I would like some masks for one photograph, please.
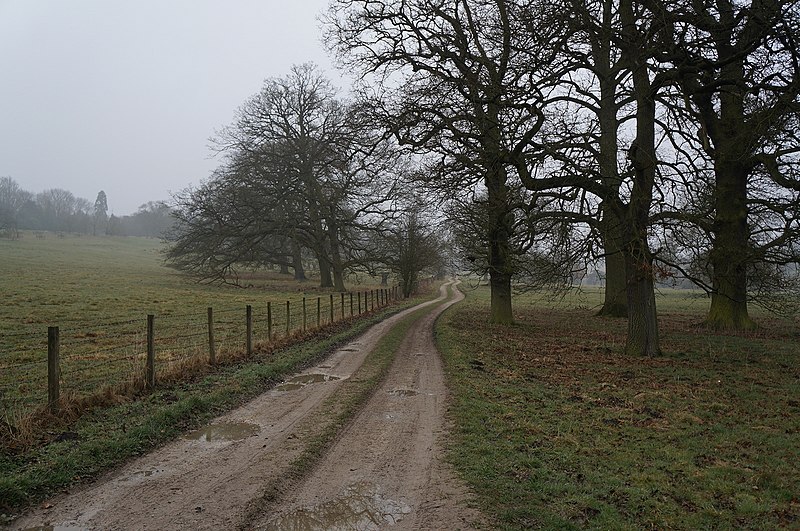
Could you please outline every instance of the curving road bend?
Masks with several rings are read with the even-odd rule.
[[[298,529],[471,529],[482,521],[480,513],[469,506],[470,495],[443,460],[446,429],[447,392],[442,364],[433,339],[433,323],[444,310],[464,297],[451,282],[442,287],[438,298],[399,313],[370,328],[364,335],[334,351],[326,360],[215,421],[208,428],[190,434],[103,476],[99,481],[56,498],[12,524],[12,530],[51,527],[55,529],[217,529],[221,528]],[[371,350],[389,329],[410,313],[428,305],[432,309],[416,320],[403,340],[386,379],[309,474],[293,488],[283,491],[279,498],[254,518],[251,506],[270,485],[280,484],[292,461],[301,454],[310,435],[306,426],[328,397],[361,366]]]

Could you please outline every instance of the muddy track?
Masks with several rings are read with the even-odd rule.
[[[12,529],[26,529],[44,525],[67,529],[208,529],[212,528],[315,529],[375,529],[390,526],[399,529],[467,529],[480,518],[478,513],[466,507],[466,492],[443,462],[442,438],[445,433],[446,388],[440,359],[433,342],[433,322],[443,310],[463,297],[456,289],[448,300],[444,286],[438,299],[393,315],[331,354],[327,359],[212,423],[207,429],[189,434],[104,476],[97,482],[52,500],[12,524]],[[361,367],[369,353],[392,326],[422,306],[435,307],[416,321],[407,333],[385,380],[304,480],[296,481],[281,489],[293,461],[303,454],[309,440],[324,429],[324,404]],[[265,503],[265,491],[280,493]]]

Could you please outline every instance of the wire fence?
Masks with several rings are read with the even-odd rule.
[[[181,314],[151,315],[137,319],[114,319],[89,323],[73,320],[35,331],[0,332],[0,418],[21,417],[26,412],[47,404],[55,412],[59,406],[59,398],[68,392],[71,396],[89,396],[107,387],[114,387],[144,376],[147,387],[152,387],[158,379],[159,372],[194,359],[215,363],[221,353],[234,352],[250,355],[259,344],[275,342],[293,335],[323,327],[335,322],[368,314],[387,305],[400,296],[398,287],[274,301],[248,306],[218,306]]]

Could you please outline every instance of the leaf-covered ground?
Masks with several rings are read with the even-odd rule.
[[[437,335],[445,357],[453,396],[452,413],[456,428],[450,456],[500,528],[602,528],[607,529],[794,528],[800,523],[800,330],[790,322],[758,318],[763,328],[749,335],[711,332],[699,326],[703,313],[674,294],[660,304],[667,309],[660,318],[664,356],[654,359],[632,358],[623,355],[626,320],[594,317],[594,310],[571,299],[549,304],[529,295],[515,299],[516,326],[506,327],[488,325],[488,297],[479,289],[441,319]]]

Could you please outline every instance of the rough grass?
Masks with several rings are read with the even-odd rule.
[[[554,301],[543,295],[524,295],[515,299],[517,326],[503,327],[488,325],[488,296],[481,288],[447,312],[439,322],[437,338],[445,357],[453,398],[452,414],[457,426],[449,457],[479,496],[484,509],[502,529],[645,529],[768,529],[800,526],[800,332],[794,323],[759,317],[760,330],[735,335],[709,331],[699,326],[705,308],[691,292],[664,292],[659,301],[663,356],[655,359],[629,358],[623,354],[626,321],[595,317],[599,296],[587,291]]]

